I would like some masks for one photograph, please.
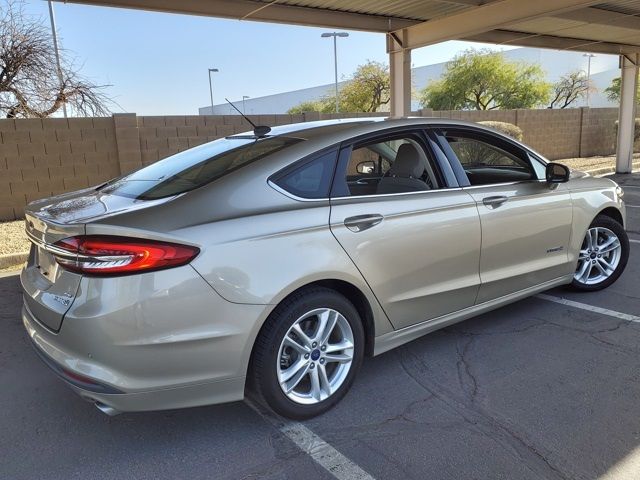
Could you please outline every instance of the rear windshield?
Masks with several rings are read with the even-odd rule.
[[[249,137],[231,137],[217,140],[176,154],[109,183],[100,188],[100,192],[144,200],[151,200],[176,195],[202,186],[246,165],[279,151],[300,141],[300,139],[280,136],[260,139]]]

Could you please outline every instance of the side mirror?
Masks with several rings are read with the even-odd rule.
[[[547,164],[546,169],[546,181],[549,183],[564,183],[568,181],[570,176],[570,172],[569,168],[564,165],[557,163],[552,162]]]
[[[371,174],[375,172],[375,163],[372,161],[364,161],[359,163],[358,163],[356,167],[357,172],[361,174]]]

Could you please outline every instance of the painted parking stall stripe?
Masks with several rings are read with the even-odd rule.
[[[629,238],[629,242],[632,243],[640,244],[640,240],[630,239]]]
[[[620,312],[591,305],[545,294],[539,294],[534,297],[552,302],[568,306],[601,314],[627,321],[632,322],[640,323],[640,316],[633,315]]]
[[[290,422],[280,427],[280,431],[284,434],[292,441],[303,451],[309,455],[320,465],[335,477],[341,480],[373,480],[373,477],[356,464],[342,454],[305,426],[297,422]]]
[[[298,422],[290,421],[275,417],[264,411],[252,402],[244,401],[265,420],[276,428],[299,448],[338,480],[374,480],[376,479],[355,463],[337,450],[304,425]]]

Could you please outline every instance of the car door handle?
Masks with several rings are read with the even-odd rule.
[[[500,206],[508,200],[508,197],[504,196],[489,196],[491,197],[486,197],[482,199],[484,206],[495,208]]]
[[[344,225],[352,232],[361,232],[381,223],[384,217],[379,214],[369,214],[365,215],[360,215],[346,218],[344,221]]]

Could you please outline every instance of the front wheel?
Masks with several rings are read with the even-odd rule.
[[[581,247],[577,266],[571,286],[576,290],[585,291],[594,291],[606,288],[615,282],[625,269],[629,254],[629,240],[624,228],[617,222],[608,216],[597,216],[592,223],[587,231]]]
[[[258,400],[282,416],[297,419],[309,418],[328,410],[344,396],[351,385],[364,357],[364,332],[358,312],[346,298],[333,290],[317,287],[296,294],[279,305],[270,316],[257,339],[251,366],[251,387]]]

